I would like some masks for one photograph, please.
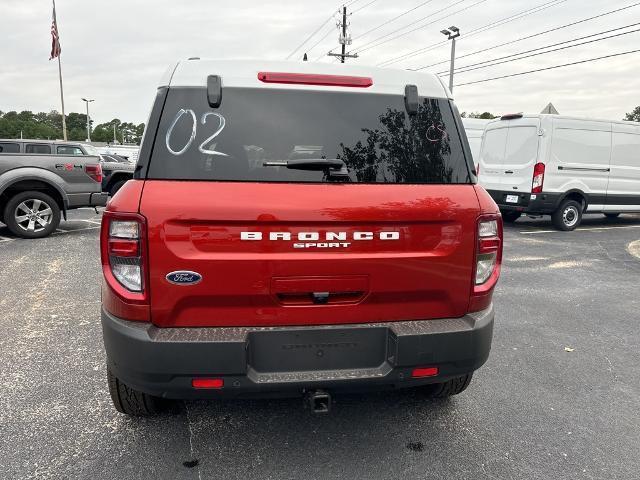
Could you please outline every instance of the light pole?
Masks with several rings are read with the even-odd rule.
[[[460,30],[456,26],[452,26],[447,29],[442,30],[441,33],[445,35],[452,41],[451,54],[450,70],[449,81],[449,88],[452,93],[453,91],[453,83],[455,60],[455,56],[456,38],[460,37]]]
[[[94,99],[90,99],[82,98],[82,100],[86,103],[87,131],[87,142],[91,142],[90,131],[90,126],[89,107],[89,103],[94,101]]]

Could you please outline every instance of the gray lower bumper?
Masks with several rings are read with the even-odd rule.
[[[408,387],[420,384],[438,382],[476,370],[487,360],[491,345],[494,311],[492,306],[485,311],[469,314],[461,318],[354,325],[256,328],[250,327],[228,328],[157,328],[151,324],[121,320],[102,310],[104,341],[110,368],[125,383],[144,392],[169,398],[204,398],[273,392],[301,391],[306,388],[327,388],[347,390],[372,387]],[[220,390],[193,390],[191,380],[197,376],[222,377],[226,386]],[[440,375],[425,379],[411,379],[411,371],[418,366],[438,366]]]

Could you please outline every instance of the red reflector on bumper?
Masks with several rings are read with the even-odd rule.
[[[412,372],[412,378],[420,378],[437,376],[439,372],[439,371],[438,367],[423,367],[421,368],[415,368]]]
[[[223,388],[224,384],[224,380],[220,378],[193,378],[192,381],[192,387],[198,389],[219,389]]]

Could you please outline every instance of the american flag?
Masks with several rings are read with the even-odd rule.
[[[55,3],[54,3],[52,20],[51,29],[52,43],[51,47],[50,60],[60,56],[61,52],[61,48],[58,30],[57,25],[55,7]]]

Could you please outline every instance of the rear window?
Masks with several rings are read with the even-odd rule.
[[[148,178],[157,179],[290,182],[318,182],[341,181],[361,183],[394,183],[435,184],[470,183],[469,171],[450,103],[445,99],[421,99],[418,113],[410,117],[405,113],[404,96],[375,94],[228,87],[223,89],[221,106],[215,110],[208,106],[206,88],[175,88],[169,90],[159,126],[149,167]],[[328,170],[302,170],[281,166],[288,161],[313,159],[341,160],[346,167],[339,176],[328,174]]]
[[[10,143],[0,142],[0,153],[18,153],[20,152],[20,148],[18,143]]]
[[[71,155],[80,156],[84,155],[84,153],[80,147],[74,146],[57,146],[57,154],[64,155]]]

